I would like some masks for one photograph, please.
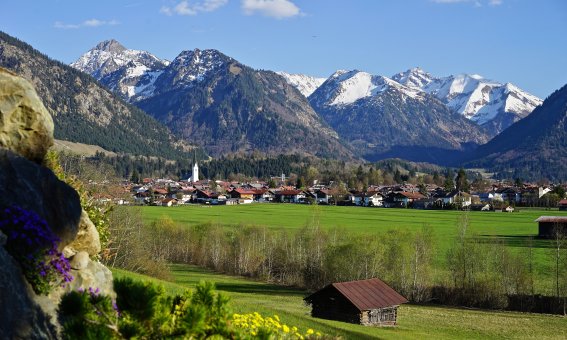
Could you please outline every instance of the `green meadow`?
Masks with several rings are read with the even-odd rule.
[[[175,294],[194,287],[200,281],[209,281],[215,283],[218,291],[230,297],[233,311],[239,313],[258,312],[265,316],[278,315],[283,322],[291,326],[296,326],[303,330],[310,328],[332,335],[341,336],[346,339],[490,339],[498,338],[515,339],[564,339],[567,332],[567,319],[561,316],[508,312],[412,305],[407,304],[400,307],[398,315],[398,326],[394,328],[382,328],[368,327],[328,320],[311,318],[309,307],[304,304],[302,299],[307,295],[306,291],[262,283],[241,278],[218,274],[205,269],[184,265],[171,265],[172,277],[171,281],[163,281],[113,268],[115,277],[130,277],[162,284],[168,293]]]
[[[220,224],[229,227],[244,225],[264,226],[279,229],[297,229],[316,222],[324,229],[338,229],[354,233],[378,233],[397,228],[409,230],[416,230],[426,224],[434,228],[436,235],[442,242],[455,236],[459,219],[465,213],[458,211],[425,210],[386,208],[372,208],[337,206],[315,206],[292,204],[251,204],[247,205],[223,206],[189,205],[169,208],[148,206],[142,207],[144,219],[150,223],[164,216],[168,216],[181,225],[190,225],[206,223]],[[512,213],[478,212],[468,212],[470,223],[470,231],[481,236],[486,236],[508,238],[537,235],[537,225],[533,220],[542,215],[560,215],[567,216],[567,211],[551,211],[528,209]]]
[[[542,215],[567,215],[567,211],[528,209],[521,208],[514,213],[490,212],[473,212],[380,208],[373,208],[338,206],[315,206],[291,204],[248,204],[250,205],[222,206],[190,205],[175,207],[165,207],[145,206],[141,208],[144,219],[148,224],[167,215],[182,227],[200,224],[218,224],[228,228],[236,228],[244,226],[262,226],[279,230],[293,231],[317,223],[321,228],[342,233],[363,234],[379,234],[395,229],[415,231],[427,224],[432,228],[435,241],[435,266],[439,272],[444,271],[447,251],[457,235],[459,220],[466,216],[469,221],[468,233],[486,242],[502,242],[516,252],[525,252],[532,237],[537,236],[538,227],[534,220]],[[544,294],[552,290],[553,252],[550,241],[535,239],[532,243],[534,257],[536,278],[536,290]]]

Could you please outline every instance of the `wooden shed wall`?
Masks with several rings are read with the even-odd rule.
[[[539,237],[548,238],[552,238],[553,236],[555,227],[558,226],[562,228],[564,233],[567,232],[567,223],[555,222],[539,222],[539,226],[538,235]]]
[[[311,300],[312,311],[311,316],[321,318],[335,320],[358,324],[360,323],[360,311],[349,301],[344,296],[334,289],[330,288],[320,292]]]

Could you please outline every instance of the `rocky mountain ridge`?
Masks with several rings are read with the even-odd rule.
[[[405,93],[413,95],[418,91],[433,95],[443,102],[451,110],[484,127],[491,137],[496,135],[518,120],[527,116],[538,106],[542,103],[541,99],[525,91],[510,83],[502,83],[486,79],[478,75],[461,74],[444,77],[435,77],[420,68],[413,68],[389,77],[384,77],[359,71],[359,77],[353,77],[349,86],[351,93],[345,90],[343,96],[357,98],[363,88],[368,87],[370,78],[384,78],[390,80],[390,85],[394,86],[393,81],[406,87]],[[303,75],[288,75],[284,72],[280,73],[285,76],[289,83],[295,86],[308,98],[324,81],[320,82],[323,78],[315,78]],[[340,70],[331,75],[328,79],[335,78],[338,74],[348,72]],[[318,79],[315,83],[310,79]]]
[[[396,157],[414,161],[426,161],[441,164],[447,163],[453,155],[472,148],[488,141],[488,137],[482,129],[462,116],[452,112],[437,98],[414,88],[407,87],[387,77],[373,75],[358,70],[346,71],[342,70],[336,72],[319,87],[309,98],[310,103],[337,132],[340,136],[354,145],[356,149],[362,151],[366,159],[371,160]]]
[[[268,153],[306,153],[321,156],[348,159],[352,158],[351,151],[339,141],[336,132],[327,125],[312,109],[304,96],[297,90],[286,82],[282,76],[270,71],[255,70],[238,62],[216,50],[202,50],[196,49],[182,52],[157,75],[150,85],[142,91],[132,91],[133,95],[128,98],[131,102],[163,123],[179,136],[187,141],[202,145],[213,155],[257,150]],[[125,80],[123,74],[130,72],[130,64],[125,64],[120,68],[99,78],[101,83],[127,97],[129,93],[120,90],[118,85]],[[96,70],[90,73],[95,77],[102,73]],[[145,74],[156,71],[148,69]],[[98,44],[104,47],[110,44]]]
[[[567,84],[545,99],[541,106],[537,107],[530,115],[514,124],[486,144],[480,147],[468,156],[468,166],[486,167],[506,178],[534,179],[538,180],[544,178],[557,181],[567,181],[567,174],[565,170],[565,164],[567,164]]]
[[[392,79],[411,88],[416,89],[435,96],[448,106],[451,110],[482,126],[486,127],[492,137],[503,131],[513,123],[529,115],[537,106],[541,105],[542,100],[524,91],[510,83],[502,83],[486,79],[478,75],[461,74],[444,77],[435,77],[419,68],[414,68],[394,75]]]

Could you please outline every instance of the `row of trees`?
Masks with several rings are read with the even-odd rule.
[[[144,229],[138,213],[131,209],[119,209],[113,212],[122,218],[120,223],[113,224],[111,244],[107,264],[150,274],[156,270],[160,276],[166,263],[182,263],[198,265],[229,274],[248,276],[274,283],[316,289],[332,282],[380,277],[412,301],[494,308],[507,308],[510,296],[532,296],[543,288],[534,285],[536,275],[533,243],[528,240],[525,252],[516,253],[499,240],[482,238],[469,233],[466,214],[458,224],[459,231],[455,240],[447,251],[444,265],[439,265],[440,252],[432,226],[425,225],[415,232],[391,230],[381,234],[369,235],[348,233],[341,230],[324,230],[319,227],[318,208],[314,207],[312,219],[305,228],[295,231],[277,231],[265,227],[239,226],[232,228],[211,224],[180,227],[165,216]],[[550,255],[554,264],[554,290],[548,289],[549,294],[558,297],[567,296],[567,254],[562,240],[557,240]],[[135,228],[125,226],[133,223],[124,220],[125,216],[129,219],[138,219]]]
[[[332,182],[343,185],[348,188],[362,190],[371,185],[387,185],[400,184],[405,182],[413,184],[435,184],[446,187],[450,190],[456,187],[467,192],[469,186],[466,173],[461,169],[457,175],[450,169],[443,170],[433,166],[425,166],[417,167],[411,163],[399,160],[382,161],[372,164],[352,164],[336,160],[323,160],[295,154],[266,157],[258,153],[247,156],[226,157],[205,161],[205,154],[200,149],[197,153],[201,173],[204,178],[243,181],[263,179],[269,181],[272,176],[279,177],[282,173],[286,175],[286,184],[296,185],[300,187],[312,185],[315,179],[327,183]],[[61,157],[79,159],[83,162],[99,165],[106,164],[112,168],[118,177],[128,179],[137,182],[146,177],[168,177],[180,179],[187,178],[192,170],[192,158],[175,161],[169,161],[163,158],[125,155],[107,156],[102,153],[98,153],[91,157],[85,158],[65,154]],[[272,179],[271,183],[275,186],[279,181]],[[483,184],[475,180],[474,184]]]

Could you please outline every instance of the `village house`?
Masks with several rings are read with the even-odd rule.
[[[300,190],[294,190],[286,189],[288,190],[283,190],[276,192],[275,197],[275,201],[283,203],[302,203],[304,200],[306,196],[304,191]]]
[[[383,206],[383,202],[384,198],[380,193],[376,192],[366,192],[364,195],[364,200],[363,202],[364,206],[371,207],[379,207]]]
[[[161,201],[161,206],[169,207],[176,206],[178,203],[177,199],[173,198],[166,198]]]
[[[196,199],[198,202],[211,204],[213,201],[218,199],[218,194],[205,190],[197,189],[196,192]]]
[[[319,189],[314,192],[317,205],[318,204],[329,204],[331,199],[332,199],[332,196],[329,189]]]
[[[234,189],[229,193],[231,198],[236,198],[240,199],[253,201],[254,199],[254,195],[256,194],[256,190],[242,187]]]
[[[254,195],[254,201],[259,202],[272,202],[275,196],[274,192],[265,188],[260,188],[262,189],[256,189]]]
[[[358,324],[374,326],[395,326],[397,322],[397,310],[400,304],[406,303],[409,301],[378,278],[362,280],[356,281],[333,283],[310,295],[304,299],[312,308],[311,315],[318,318],[329,319]]]
[[[459,207],[467,207],[471,205],[472,203],[472,199],[471,195],[465,192],[464,192],[456,190],[453,191],[448,193],[443,196],[439,197],[441,199],[443,206],[445,206],[453,204],[457,205]]]
[[[145,191],[141,192],[136,192],[134,195],[134,203],[137,204],[145,204],[149,203],[149,199],[150,194],[148,191]]]
[[[389,194],[387,198],[384,202],[384,207],[407,207],[411,206],[414,201],[425,198],[425,196],[418,192],[394,192]]]
[[[560,211],[567,211],[567,200],[563,199],[558,202],[558,207]]]
[[[356,190],[351,190],[353,191],[350,191],[347,197],[347,199],[350,204],[351,205],[362,206],[364,201],[364,193]]]
[[[502,188],[497,190],[496,193],[500,194],[501,196],[503,201],[513,203],[520,203],[522,199],[522,192],[519,188],[513,187],[505,187],[507,188]]]
[[[521,205],[526,206],[531,206],[538,203],[539,199],[540,199],[546,194],[552,191],[552,189],[548,187],[536,186],[527,187],[521,191]]]
[[[196,192],[197,190],[195,188],[183,187],[181,191],[180,190],[181,196],[181,201],[185,203],[188,203],[196,199]]]

